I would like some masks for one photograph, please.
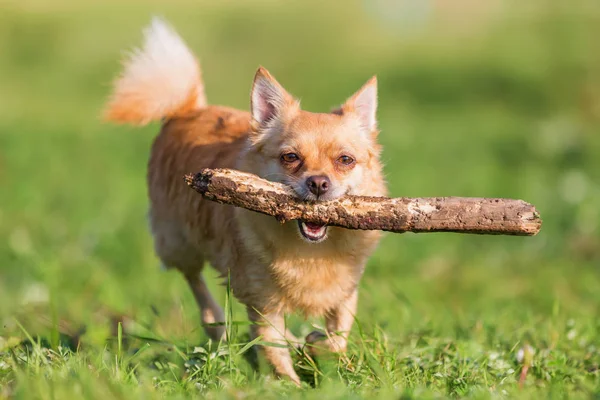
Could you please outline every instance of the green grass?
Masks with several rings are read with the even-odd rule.
[[[377,15],[373,2],[348,3],[194,2],[179,0],[162,4],[130,0],[95,2],[8,1],[0,5],[0,384],[0,398],[245,398],[446,398],[599,398],[600,394],[600,118],[600,9],[594,1],[507,3],[488,18],[461,12],[423,26],[413,8]],[[380,82],[380,123],[387,177],[393,196],[479,196],[521,198],[536,205],[545,221],[540,235],[530,238],[446,234],[388,235],[370,261],[361,287],[358,318],[346,357],[296,358],[307,384],[302,390],[272,378],[261,360],[262,374],[253,371],[243,308],[230,298],[232,343],[210,343],[200,329],[197,309],[183,279],[176,272],[160,272],[146,224],[145,168],[156,125],[141,129],[104,125],[98,118],[123,50],[140,43],[140,29],[157,13],[171,21],[202,59],[210,101],[248,109],[250,83],[258,64],[267,67],[310,110],[327,110],[344,100],[375,72]],[[291,316],[288,323],[297,335],[305,335],[323,322]],[[524,365],[518,351],[531,347],[534,351],[522,388],[518,381]],[[211,286],[224,305],[227,295],[207,268]],[[126,315],[122,331],[112,316]]]

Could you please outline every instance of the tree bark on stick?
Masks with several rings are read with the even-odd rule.
[[[255,175],[231,169],[205,169],[198,173],[186,175],[184,179],[189,186],[198,192],[206,199],[243,208],[275,217],[281,222],[296,220],[360,230],[378,230],[398,233],[409,232],[448,232],[482,234],[533,236],[539,232],[542,222],[539,214],[533,205],[521,200],[493,198],[440,197],[424,198],[397,198],[349,196],[330,201],[316,202],[308,202],[298,199],[290,187],[283,184],[267,181]]]

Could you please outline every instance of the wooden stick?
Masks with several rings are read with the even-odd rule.
[[[419,198],[396,198],[347,196],[333,201],[309,202],[299,200],[290,187],[262,179],[255,175],[235,170],[223,169],[206,169],[196,174],[185,175],[185,182],[205,198],[216,202],[240,207],[275,217],[281,222],[297,220],[351,229],[388,231],[397,233],[410,232],[446,232],[532,236],[537,234],[541,227],[542,221],[534,206],[521,200],[505,199],[449,197]]]

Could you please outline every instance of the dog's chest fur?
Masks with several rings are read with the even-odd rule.
[[[361,278],[366,260],[378,242],[381,233],[374,231],[355,231],[329,226],[329,237],[325,242],[317,244],[308,243],[300,239],[294,221],[281,226],[274,218],[236,208],[236,220],[239,227],[240,241],[245,248],[246,259],[254,260],[245,266],[245,274],[242,285],[238,282],[234,285],[234,289],[244,293],[248,287],[261,287],[264,299],[256,299],[257,303],[268,309],[282,309],[287,312],[300,311],[306,315],[318,316],[323,315],[346,300],[355,290]]]
[[[360,263],[353,263],[346,260],[322,258],[300,258],[295,259],[275,261],[270,267],[274,282],[279,290],[279,296],[287,311],[300,310],[307,315],[322,315],[345,300],[355,289],[362,274],[362,267]]]

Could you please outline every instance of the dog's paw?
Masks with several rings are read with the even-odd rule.
[[[305,348],[311,356],[322,356],[329,353],[340,353],[346,351],[346,340],[340,336],[333,334],[327,335],[319,331],[313,331],[305,337]]]

